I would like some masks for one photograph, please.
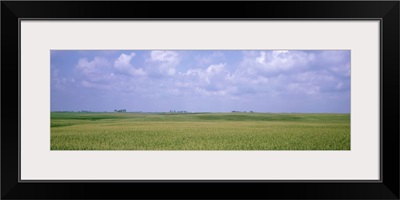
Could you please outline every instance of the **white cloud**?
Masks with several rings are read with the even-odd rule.
[[[187,90],[187,88],[194,88],[193,92],[206,95],[215,95],[229,97],[236,97],[244,95],[262,95],[263,97],[292,94],[307,95],[319,95],[324,92],[328,92],[339,89],[344,89],[345,83],[337,84],[342,81],[326,70],[338,71],[338,69],[325,66],[320,64],[313,53],[298,51],[256,51],[254,52],[245,52],[243,58],[243,62],[238,65],[233,65],[229,66],[225,63],[215,63],[203,68],[191,68],[184,72],[180,72],[174,78],[175,86],[181,90]],[[350,69],[348,64],[346,67],[341,66],[340,72]]]
[[[323,54],[316,52],[292,51],[244,51],[243,58],[237,69],[227,78],[239,91],[234,95],[249,94],[278,95],[293,94],[316,95],[326,92],[331,92],[338,89],[345,90],[349,84],[346,77],[341,79],[340,76],[349,76],[350,72],[350,63],[340,64],[347,59],[339,58],[343,61],[337,62],[331,58],[344,57],[336,52],[331,52]],[[329,63],[324,60],[326,56],[331,56]],[[332,62],[337,64],[332,66]],[[339,84],[340,81],[344,83]]]
[[[135,68],[131,63],[132,58],[136,55],[133,51],[132,53],[128,55],[123,53],[114,61],[114,68],[118,71],[122,73],[128,74],[134,76],[142,76],[146,74],[144,70],[141,68]]]
[[[219,64],[215,64],[211,65],[205,69],[197,68],[193,69],[189,69],[184,75],[189,77],[193,80],[197,82],[199,84],[210,84],[213,78],[216,82],[217,81],[220,81],[226,79],[230,76],[229,72],[225,69],[225,63],[221,63]],[[219,79],[217,80],[214,79]]]
[[[78,73],[76,77],[78,80],[70,81],[76,84],[87,88],[107,90],[111,89],[116,90],[121,90],[127,88],[126,83],[128,83],[131,76],[136,76],[140,76],[145,74],[144,70],[140,68],[134,68],[131,63],[132,58],[136,55],[133,53],[129,54],[122,54],[115,60],[113,64],[108,59],[101,57],[96,57],[92,60],[88,60],[87,58],[81,58],[76,65],[76,68]],[[123,76],[123,74],[130,75],[130,76]]]
[[[172,76],[176,74],[176,67],[179,63],[180,62],[180,58],[178,53],[174,51],[151,51],[150,54],[150,60],[151,64],[148,68],[149,71],[153,73]]]
[[[203,95],[208,95],[206,96],[213,95],[222,96],[229,95],[234,89],[229,81],[230,81],[229,77],[231,76],[230,72],[226,68],[226,63],[220,63],[218,64],[214,64],[210,65],[206,68],[196,68],[187,70],[185,73],[179,73],[176,77],[174,85],[181,90],[186,90],[191,89],[190,92],[194,92]]]
[[[279,75],[279,73],[300,71],[309,68],[309,64],[314,61],[315,58],[313,54],[309,53],[305,53],[300,51],[262,51],[256,52],[244,52],[244,56],[237,73],[242,74],[248,76],[262,74],[268,76],[272,76]]]
[[[206,71],[208,75],[212,75],[219,74],[224,68],[226,64],[220,63],[221,64],[214,65],[210,65],[206,70]]]
[[[118,57],[114,63],[114,66],[117,68],[124,68],[131,67],[131,63],[130,63],[132,59],[136,54],[133,51],[132,53],[128,55],[123,53]]]
[[[92,82],[101,82],[108,81],[113,78],[109,76],[109,72],[112,70],[111,63],[106,59],[102,57],[95,57],[94,59],[90,61],[86,58],[80,58],[76,66],[76,70],[77,68],[80,75],[84,77],[80,77],[86,79]]]
[[[151,57],[152,61],[168,62],[172,63],[177,61],[178,54],[176,52],[172,51],[151,51]]]
[[[261,95],[265,97],[289,94],[317,95],[321,93],[347,89],[349,82],[336,76],[333,72],[343,75],[349,73],[350,67],[348,63],[340,65],[340,62],[333,66],[319,61],[318,56],[338,56],[334,53],[315,56],[313,53],[298,51],[264,51],[244,52],[241,64],[229,66],[224,62],[210,64],[206,67],[191,68],[186,66],[186,71],[179,71],[176,67],[179,62],[179,53],[172,51],[151,51],[147,60],[146,68],[135,68],[131,62],[135,59],[136,53],[122,54],[111,64],[105,59],[97,56],[92,60],[80,59],[76,67],[86,74],[85,82],[79,82],[82,86],[91,88],[106,89],[111,87],[115,90],[133,91],[145,94],[147,91],[141,91],[139,87],[153,88],[151,92],[156,92],[161,94],[188,95],[195,93],[199,95],[232,97],[238,97],[244,95]],[[126,74],[137,77],[133,79],[128,76],[124,76],[120,74]],[[142,76],[151,73],[157,76]],[[176,87],[171,90],[171,86]],[[138,80],[137,76],[141,76]]]
[[[273,56],[277,57],[278,56],[281,54],[285,54],[290,52],[286,50],[274,50],[276,51],[272,51]]]
[[[87,58],[83,58],[79,59],[78,64],[75,66],[80,70],[84,73],[84,74],[89,75],[93,73],[96,73],[99,69],[100,68],[109,66],[110,64],[107,59],[100,57],[95,57],[92,61],[88,61],[88,59]]]
[[[157,111],[170,109],[185,109],[189,111],[204,110],[219,110],[258,109],[267,111],[283,109],[290,110],[285,107],[303,107],[310,104],[310,108],[314,108],[314,104],[325,101],[335,105],[340,103],[336,101],[349,99],[350,81],[350,52],[320,51],[294,51],[224,51],[220,52],[214,51],[201,52],[197,51],[114,51],[107,54],[100,52],[90,52],[73,56],[67,55],[61,60],[54,60],[52,66],[52,91],[73,91],[72,100],[78,92],[97,102],[101,98],[106,97],[113,101],[126,103],[127,108],[132,105],[132,109],[147,109]]]
[[[256,61],[261,64],[265,64],[266,60],[266,52],[260,52],[260,56],[258,57],[256,57]]]

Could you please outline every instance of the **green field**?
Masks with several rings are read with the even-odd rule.
[[[350,114],[286,114],[264,113],[187,113],[183,114],[173,113],[87,113],[65,112],[51,112],[51,150],[350,150]]]

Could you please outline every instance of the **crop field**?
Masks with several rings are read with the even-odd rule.
[[[51,150],[350,150],[350,114],[295,114],[261,113],[87,113],[65,112],[51,112]]]

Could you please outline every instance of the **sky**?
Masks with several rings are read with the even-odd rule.
[[[51,50],[51,111],[77,111],[86,110],[94,112],[111,112],[115,110],[124,109],[128,112],[168,112],[172,110],[192,112],[229,112],[234,111],[316,113],[350,113],[350,50],[291,50],[287,51],[279,50],[240,50]]]

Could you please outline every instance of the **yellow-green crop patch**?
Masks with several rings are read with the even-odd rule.
[[[51,150],[350,150],[350,114],[286,114],[264,113],[146,113],[66,113],[52,112],[51,117]]]

